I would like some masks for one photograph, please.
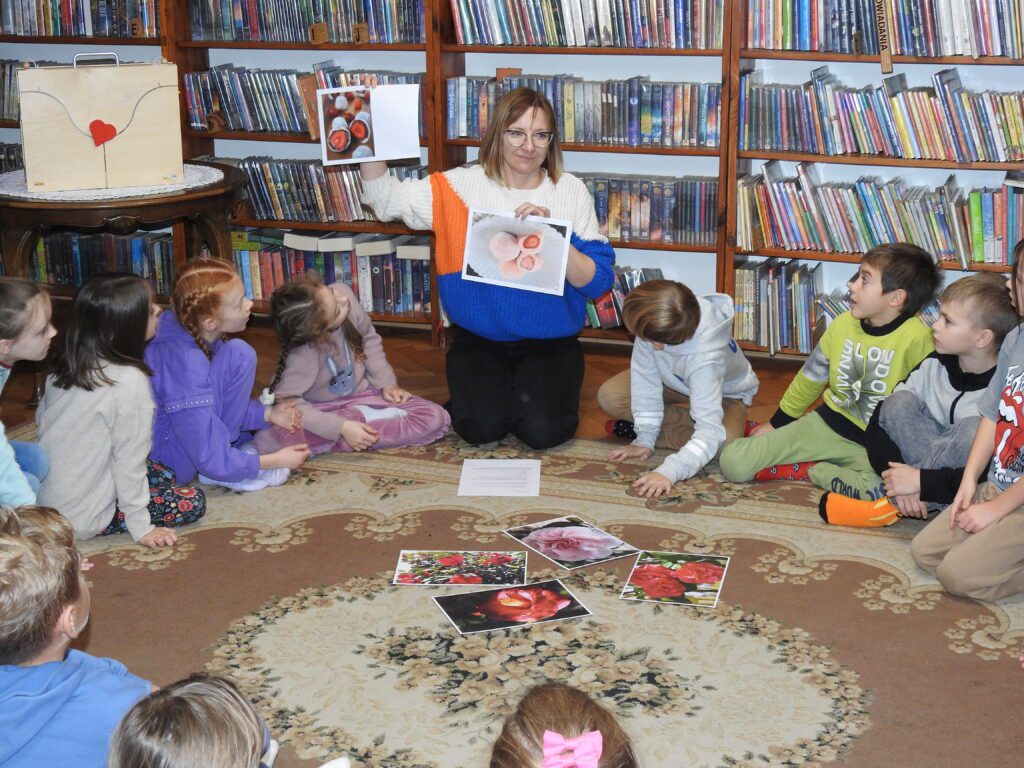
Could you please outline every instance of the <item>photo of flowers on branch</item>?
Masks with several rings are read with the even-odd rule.
[[[566,570],[571,570],[632,555],[640,551],[616,537],[575,516],[567,516],[508,529],[503,532]]]
[[[690,605],[713,608],[717,605],[730,558],[723,556],[644,551],[640,554],[620,597],[629,600]]]
[[[524,585],[526,580],[527,552],[518,551],[449,551],[401,550],[393,583],[401,585]]]
[[[578,618],[592,614],[558,579],[523,586],[494,589],[432,598],[461,635],[483,632],[524,627],[536,624]]]

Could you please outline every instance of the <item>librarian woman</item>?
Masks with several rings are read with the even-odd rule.
[[[564,172],[552,107],[544,96],[530,89],[517,89],[504,96],[495,107],[480,149],[479,164],[431,174],[427,179],[399,181],[388,173],[384,162],[362,163],[363,200],[382,221],[400,219],[412,228],[434,230],[438,288],[443,308],[457,330],[445,363],[453,428],[466,442],[487,447],[512,434],[534,450],[552,447],[571,439],[576,430],[584,363],[578,337],[586,318],[586,301],[602,295],[612,287],[614,252],[599,231],[592,197],[580,179]],[[518,217],[534,215],[573,222],[563,296],[539,293],[461,279],[469,207],[515,212]]]

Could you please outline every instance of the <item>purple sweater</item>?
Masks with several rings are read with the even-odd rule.
[[[173,313],[168,311],[161,316],[155,338],[146,346],[145,361],[154,372],[151,381],[156,407],[153,429],[152,459],[173,468],[178,483],[190,482],[198,471],[211,478],[232,482],[255,478],[259,471],[259,456],[241,451],[231,444],[238,434],[221,421],[215,397],[223,387],[211,379],[211,364],[188,331],[182,327]],[[250,399],[238,430],[249,431],[268,427],[263,417],[264,407],[258,400]],[[211,346],[214,357],[224,342],[220,341]]]

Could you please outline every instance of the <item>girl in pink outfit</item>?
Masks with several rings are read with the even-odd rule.
[[[380,335],[350,289],[341,282],[326,286],[311,278],[285,284],[272,296],[272,317],[282,349],[278,367],[268,392],[278,399],[297,398],[303,426],[293,434],[277,427],[260,430],[254,440],[259,453],[269,453],[294,443],[307,443],[314,454],[332,451],[354,451],[428,444],[444,436],[450,427],[450,415],[441,406],[413,395],[398,386],[393,370],[386,360]]]

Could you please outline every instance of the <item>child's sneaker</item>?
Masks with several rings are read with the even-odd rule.
[[[606,421],[605,427],[606,433],[622,438],[631,440],[635,440],[637,436],[635,429],[634,423],[630,421],[621,419]]]
[[[763,469],[755,474],[754,479],[761,482],[770,481],[804,481],[809,480],[809,470],[817,463],[812,461],[806,461],[787,464],[774,465]]]
[[[290,475],[290,469],[286,467],[281,468],[261,469],[258,474],[257,479],[263,481],[267,487],[275,487],[284,484],[288,479]]]
[[[232,482],[217,480],[199,473],[198,477],[199,481],[204,484],[224,487],[234,491],[245,492],[257,491],[267,487],[268,483],[259,476],[255,478]]]

